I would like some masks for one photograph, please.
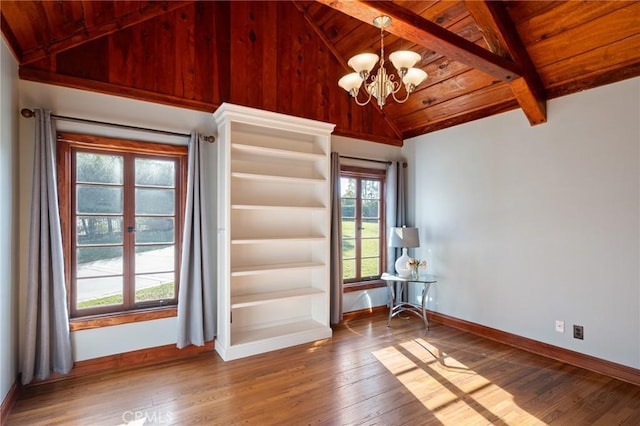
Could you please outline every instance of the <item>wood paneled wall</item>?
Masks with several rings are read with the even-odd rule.
[[[344,72],[344,68],[292,2],[195,2],[36,62],[21,67],[20,74],[22,78],[213,112],[223,101],[337,124],[335,134],[371,140],[371,135],[375,135],[375,141],[396,145],[402,145],[402,137],[374,106],[359,107],[336,83]]]

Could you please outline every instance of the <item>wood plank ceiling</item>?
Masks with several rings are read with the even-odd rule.
[[[20,64],[20,78],[213,112],[223,101],[335,123],[337,134],[400,146],[405,139],[517,108],[532,126],[547,121],[546,100],[640,75],[640,1],[403,1],[377,2],[346,0],[293,1],[64,1],[0,1],[1,31]],[[392,25],[385,30],[385,51],[414,50],[423,56],[419,65],[429,76],[403,104],[390,100],[382,109],[372,104],[361,108],[336,83],[348,71],[347,58],[364,51],[379,53],[379,30],[372,25],[373,18],[384,14],[392,17]]]

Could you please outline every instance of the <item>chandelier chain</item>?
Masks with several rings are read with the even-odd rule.
[[[382,26],[381,25],[380,30],[381,45],[380,66],[383,67],[384,67],[384,61],[385,63],[384,56],[384,27]]]

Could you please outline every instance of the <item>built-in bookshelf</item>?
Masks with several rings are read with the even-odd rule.
[[[218,130],[218,329],[215,348],[225,361],[330,337],[329,312],[329,160],[330,136],[334,125],[224,103],[214,114]]]

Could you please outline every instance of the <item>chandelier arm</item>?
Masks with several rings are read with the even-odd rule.
[[[358,94],[357,94],[354,96],[353,97],[357,105],[361,106],[365,106],[366,105],[370,102],[372,95],[366,90],[368,94],[368,97],[366,101],[362,102],[360,102],[358,98]]]
[[[399,92],[402,87],[405,85],[401,82],[395,81],[395,75],[391,74],[388,79],[392,84],[393,88],[391,92],[391,93],[394,99],[396,99],[395,94]]]
[[[392,92],[392,96],[394,100],[398,103],[403,103],[407,101],[411,93],[412,92],[407,91],[405,96],[404,99],[398,99],[395,94],[397,91],[396,92]]]

